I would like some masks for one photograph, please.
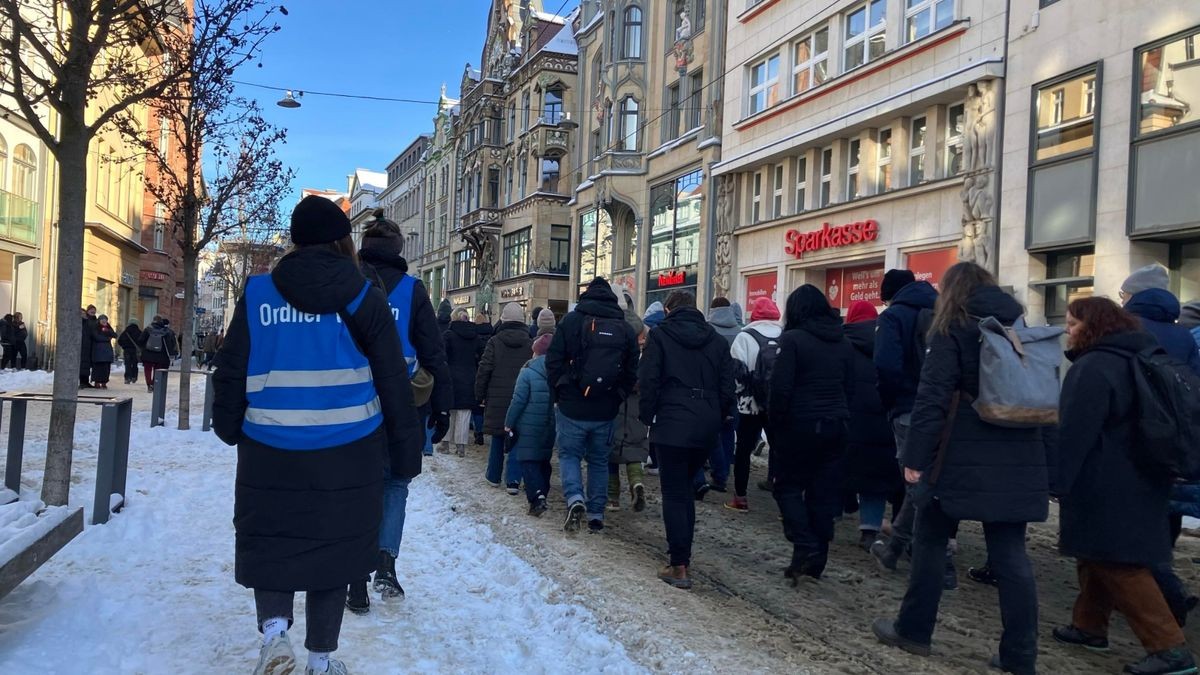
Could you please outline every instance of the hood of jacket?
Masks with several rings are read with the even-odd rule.
[[[1132,314],[1146,320],[1164,323],[1175,323],[1181,316],[1181,306],[1179,300],[1167,290],[1154,288],[1139,292],[1132,296],[1126,304],[1125,309]]]
[[[1093,345],[1085,350],[1067,350],[1066,357],[1073,362],[1079,359],[1082,355],[1100,348],[1115,349],[1132,354],[1157,345],[1157,339],[1149,333],[1139,331],[1127,331],[1108,335],[1101,338]]]
[[[455,336],[465,340],[475,340],[479,338],[479,335],[474,324],[469,321],[451,321],[448,328]]]
[[[327,249],[316,247],[307,247],[291,252],[282,258],[271,273],[271,277],[280,293],[287,302],[300,311],[315,314],[333,314],[347,307],[361,291],[365,283],[365,277],[351,259]]]
[[[997,286],[983,286],[976,289],[968,298],[966,304],[966,310],[970,316],[982,318],[987,317],[994,317],[1003,325],[1010,326],[1024,313],[1024,309],[1017,300]]]
[[[502,322],[496,330],[495,337],[499,339],[501,343],[510,348],[517,348],[523,346],[529,346],[532,341],[529,335],[529,331],[528,327],[525,323],[516,321]]]
[[[845,330],[840,316],[832,313],[827,315],[811,316],[797,327],[824,342],[837,343],[845,337]]]
[[[1200,327],[1200,300],[1187,303],[1182,307],[1179,322],[1186,327],[1191,328]]]
[[[663,304],[659,301],[655,301],[649,305],[642,318],[645,325],[653,329],[661,325],[666,316]]]
[[[890,303],[891,305],[900,304],[906,305],[920,309],[934,309],[938,294],[930,283],[923,281],[915,281],[904,286],[895,294]]]
[[[575,308],[578,312],[598,317],[622,319],[624,315],[618,303],[616,295],[607,285],[599,284],[590,285],[581,295],[580,299]]]
[[[717,328],[732,329],[736,330],[738,327],[738,318],[733,306],[720,307],[710,308],[707,316],[707,322]]]
[[[844,325],[843,329],[846,338],[857,351],[869,357],[873,357],[875,340],[876,324],[875,320],[857,322]]]
[[[662,331],[680,345],[692,349],[698,348],[704,345],[711,339],[717,336],[712,326],[710,326],[701,312],[694,308],[684,307],[667,314],[665,319],[658,329]]]
[[[437,312],[437,318],[439,322],[450,323],[451,321],[453,309],[451,304],[447,299],[443,299],[439,305]]]
[[[777,338],[782,334],[783,330],[781,323],[777,320],[761,320],[751,322],[743,328],[743,332],[750,330],[754,330],[764,337],[769,338]]]
[[[365,247],[359,252],[360,261],[376,267],[389,267],[397,269],[402,273],[407,274],[408,270],[408,264],[405,258],[401,256],[398,250],[389,250],[385,248],[373,247]],[[371,241],[379,238],[371,238],[366,241]]]

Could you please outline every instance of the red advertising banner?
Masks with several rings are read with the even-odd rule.
[[[957,247],[920,252],[908,253],[906,263],[908,269],[914,272],[917,281],[927,281],[940,291],[940,282],[946,270],[958,262],[958,251]]]
[[[885,271],[882,265],[867,265],[858,267],[835,268],[826,270],[825,292],[832,306],[841,310],[847,310],[851,303],[860,300],[870,302],[874,305],[881,307],[880,290]]]
[[[755,300],[760,297],[766,297],[778,302],[775,296],[777,289],[777,272],[769,272],[746,276],[746,302],[745,306],[747,313],[752,306]]]

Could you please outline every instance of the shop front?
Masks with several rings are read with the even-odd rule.
[[[460,309],[466,310],[473,321],[477,312],[475,304],[475,289],[470,290],[450,291],[447,297],[451,304],[452,308],[455,312]]]
[[[648,277],[646,285],[646,307],[655,302],[664,302],[669,294],[674,291],[687,291],[695,295],[697,291],[698,277],[698,268],[695,264],[685,267],[652,273]]]

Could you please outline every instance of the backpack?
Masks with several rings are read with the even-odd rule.
[[[1137,440],[1133,457],[1135,464],[1152,476],[1179,478],[1190,481],[1200,479],[1200,378],[1186,365],[1168,355],[1161,347],[1156,345],[1131,355],[1120,350],[1100,348],[1105,351],[1123,356],[1131,361],[1133,374]]]
[[[624,318],[615,318],[588,316],[583,323],[579,354],[572,362],[572,371],[575,382],[586,398],[594,394],[606,393],[615,389],[619,384],[625,356],[626,342],[626,326]]]
[[[145,350],[152,353],[160,353],[166,350],[165,339],[167,335],[166,329],[153,326],[147,330],[148,336],[146,341]]]
[[[1013,428],[1033,428],[1057,424],[1060,389],[1059,368],[1062,358],[1060,338],[1064,331],[1056,326],[1026,327],[1020,320],[1012,327],[1006,327],[992,316],[979,321],[980,338],[979,395],[972,405],[983,421],[999,426]]]
[[[754,329],[746,329],[746,333],[750,334],[755,340],[759,348],[754,367],[749,376],[749,389],[756,405],[761,410],[766,410],[768,401],[771,376],[781,350],[778,338],[768,338]]]

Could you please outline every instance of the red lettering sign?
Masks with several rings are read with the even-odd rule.
[[[820,230],[804,233],[797,230],[788,230],[785,234],[785,253],[799,259],[807,252],[812,252],[828,248],[844,247],[877,240],[879,235],[879,225],[877,221],[871,219],[838,226],[834,226],[825,222]]]
[[[682,285],[686,282],[686,274],[682,271],[677,271],[675,272],[667,272],[659,274],[658,283],[659,287],[666,287]]]
[[[907,254],[907,266],[914,274],[918,281],[927,281],[936,289],[940,289],[940,282],[945,271],[951,266],[958,262],[958,252],[956,247],[937,250],[911,253]]]
[[[144,280],[153,281],[164,281],[168,278],[165,273],[147,270],[140,270],[140,278]]]
[[[845,311],[855,301],[862,300],[881,306],[880,289],[885,270],[879,264],[855,267],[827,269],[825,291],[832,306]]]
[[[747,311],[751,308],[755,300],[760,297],[766,297],[773,300],[777,289],[777,272],[769,272],[752,275],[746,277],[746,305]]]

